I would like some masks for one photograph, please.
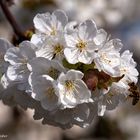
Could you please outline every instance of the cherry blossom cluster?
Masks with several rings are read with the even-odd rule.
[[[69,128],[75,125],[82,127],[88,126],[93,120],[95,116],[103,116],[105,111],[115,109],[119,103],[124,102],[131,93],[129,84],[132,83],[136,84],[138,79],[138,72],[136,68],[136,63],[132,57],[133,54],[128,50],[120,53],[122,46],[121,40],[117,39],[111,39],[103,29],[98,29],[94,21],[92,20],[87,20],[80,24],[74,21],[68,23],[68,18],[62,10],[55,10],[52,14],[48,13],[38,14],[33,18],[35,32],[32,36],[30,41],[23,41],[18,46],[14,46],[6,40],[1,38],[0,41],[0,74],[1,78],[0,89],[0,97],[5,104],[12,105],[19,105],[24,108],[31,108],[35,110],[34,115],[34,119],[42,119],[42,123],[61,127],[62,128]]]

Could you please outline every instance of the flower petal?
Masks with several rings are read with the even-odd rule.
[[[64,11],[62,10],[57,10],[52,13],[52,18],[54,16],[56,20],[55,19],[55,23],[57,21],[58,22],[56,26],[58,28],[56,29],[61,29],[63,27],[64,29],[64,27],[67,23],[68,22],[68,18]],[[61,25],[58,24],[62,23],[61,24]],[[61,28],[61,26],[62,26],[62,27]]]
[[[49,34],[51,30],[49,20],[50,22],[50,15],[51,17],[50,13],[47,13],[43,14],[37,14],[34,18],[33,20],[35,28],[41,32],[45,34]]]
[[[78,59],[79,52],[78,49],[73,49],[65,48],[64,50],[64,54],[68,62],[72,64],[75,64],[79,62]]]

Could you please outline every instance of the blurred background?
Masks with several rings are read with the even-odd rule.
[[[112,38],[120,38],[124,45],[124,50],[128,49],[134,53],[134,58],[137,63],[137,67],[140,73],[140,0],[8,0],[11,11],[24,31],[33,28],[33,17],[38,13],[48,12],[52,12],[57,9],[63,9],[67,14],[70,20],[78,20],[79,22],[83,21],[87,19],[94,19],[99,29],[100,28],[104,28],[108,33],[112,35]],[[83,129],[76,126],[68,130],[63,130],[59,128],[47,125],[42,125],[40,121],[34,121],[32,117],[33,115],[33,110],[29,109],[25,111],[18,107],[9,107],[0,102],[0,135],[5,135],[5,137],[0,136],[0,140],[2,139],[15,140],[140,140],[140,102],[135,106],[131,106],[131,100],[119,106],[117,109],[107,112],[104,117],[99,117],[95,119],[93,123],[89,128]],[[7,21],[0,8],[0,37],[6,38],[9,40],[11,40],[13,36],[13,31],[11,27]]]

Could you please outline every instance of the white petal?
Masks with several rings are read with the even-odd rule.
[[[75,83],[75,92],[74,90],[75,94],[75,95],[77,99],[85,101],[90,98],[91,94],[86,85],[82,80],[76,80]]]
[[[30,43],[32,42],[27,41],[23,41],[23,42],[19,44],[20,53],[21,53],[23,57],[28,58],[28,60],[29,60],[36,56],[35,53],[36,52],[32,49],[35,48],[34,44]]]
[[[92,58],[91,53],[88,52],[84,50],[84,51],[81,52],[78,58],[79,62],[81,62],[85,64],[89,64],[92,63],[93,57]]]
[[[4,57],[5,61],[8,61],[11,65],[15,65],[24,63],[25,60],[28,60],[33,58],[34,56],[35,58],[35,53],[33,49],[30,47],[30,43],[24,42],[19,45],[21,45],[20,48],[15,47],[13,48],[9,48],[6,53]]]
[[[76,47],[76,45],[78,42],[78,38],[76,33],[71,34],[73,35],[67,35],[66,33],[65,38],[67,46],[72,48],[75,47]]]
[[[103,116],[106,110],[106,105],[103,104],[103,96],[102,98],[98,103],[98,116]]]
[[[60,25],[64,27],[67,23],[68,21],[68,18],[64,11],[60,10],[57,10],[52,13],[52,17],[55,16],[56,20],[60,23],[62,24]],[[56,26],[58,30],[59,28],[58,24],[57,26]]]
[[[120,39],[113,39],[109,41],[104,45],[103,49],[109,52],[114,51],[119,52],[121,49],[123,45],[124,44],[122,44]]]
[[[75,64],[79,62],[78,59],[79,52],[78,49],[72,49],[72,50],[69,48],[65,48],[64,50],[64,54],[68,62],[72,64]]]
[[[58,98],[55,94],[50,97],[49,98],[49,94],[47,98],[47,94],[46,96],[42,101],[41,99],[41,104],[44,109],[51,111],[56,109],[56,107],[57,109],[59,105],[58,102]]]
[[[40,49],[42,47],[46,36],[41,34],[33,34],[31,39],[31,43],[35,44],[34,45],[34,48],[32,48],[36,51]]]
[[[73,80],[82,79],[84,75],[83,73],[77,70],[69,70],[66,75],[69,80]]]
[[[2,85],[4,89],[8,89],[7,88],[12,86],[14,83],[9,81],[11,80],[8,78],[6,72],[1,78],[0,84]],[[1,88],[1,90],[2,90],[2,89]]]
[[[92,40],[95,36],[97,32],[97,30],[95,22],[92,20],[86,20],[86,21],[80,24],[79,29],[79,35],[80,39],[85,40]]]
[[[8,49],[14,47],[9,41],[3,38],[0,38],[0,52],[4,54],[5,54]]]
[[[90,112],[89,107],[85,104],[81,104],[75,107],[77,108],[74,108],[74,113],[75,111],[74,115],[74,119],[80,122],[83,122],[88,119],[88,117]]]
[[[37,14],[34,18],[33,20],[35,28],[41,32],[45,34],[48,34],[48,36],[51,30],[49,23],[50,25],[49,21],[50,23],[50,16],[52,16],[48,13],[44,13],[46,14]]]
[[[98,30],[97,34],[94,39],[94,41],[96,45],[100,45],[106,41],[107,37],[107,33],[102,29],[101,29],[99,30]]]
[[[76,21],[72,21],[68,23],[67,23],[65,27],[65,30],[67,34],[72,34],[75,30],[74,26],[75,28],[77,24],[77,22]]]
[[[58,79],[59,83],[63,85],[64,85],[66,80],[67,80],[67,78],[63,72],[59,75]],[[60,84],[60,86],[61,86],[61,85]],[[62,88],[63,88],[63,87],[62,86]]]
[[[43,75],[41,76],[32,75],[30,78],[30,82],[29,82],[31,85],[33,94],[32,95],[33,99],[34,97],[35,99],[40,101],[45,98],[46,94],[45,95],[47,88],[52,87],[52,83],[53,79],[50,77],[46,75],[44,77]]]
[[[41,57],[37,57],[39,58],[36,58],[30,61],[27,65],[28,69],[32,72],[38,75],[42,75],[45,74],[50,76],[55,79],[56,78],[58,77],[61,72],[65,72],[65,70],[63,66],[58,63],[60,62],[55,61],[51,61],[47,59]],[[52,72],[53,73],[50,73],[50,69]],[[52,71],[53,70],[55,71]]]
[[[20,49],[16,47],[8,49],[4,57],[5,61],[9,61],[10,63],[10,64],[14,65],[17,64],[21,64],[21,59],[22,61],[23,57],[20,53]]]
[[[22,65],[18,65],[20,66],[9,66],[7,70],[7,77],[12,81],[18,82],[22,82],[26,81],[29,75],[29,72],[26,66]]]
[[[29,70],[38,74],[41,74],[39,75],[46,73],[44,72],[48,72],[46,71],[50,68],[51,64],[51,61],[47,59],[41,57],[37,57],[37,58],[32,59],[34,60],[29,61],[28,65],[27,65]]]

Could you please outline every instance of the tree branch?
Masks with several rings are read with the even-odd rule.
[[[19,42],[20,42],[27,39],[19,26],[16,21],[14,17],[10,11],[7,4],[6,0],[0,0],[0,5],[5,16],[12,27],[14,31],[14,32],[18,38]]]

